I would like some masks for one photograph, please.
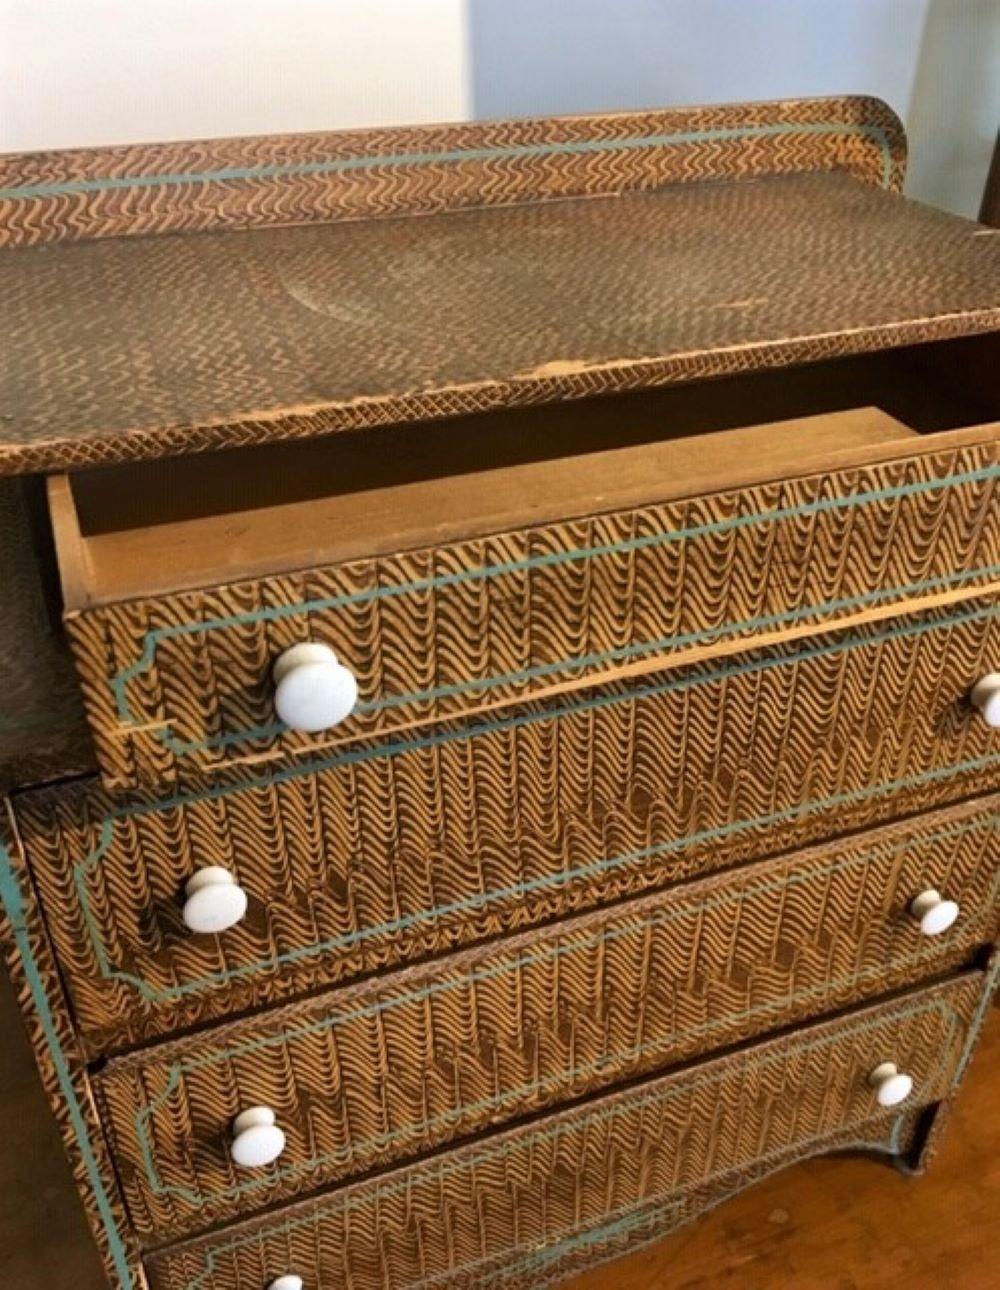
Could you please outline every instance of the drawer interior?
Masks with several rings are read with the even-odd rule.
[[[72,609],[429,545],[555,520],[703,493],[885,457],[903,440],[1000,418],[1000,393],[986,378],[998,350],[993,336],[912,347],[843,360],[542,407],[510,410],[316,440],[118,466],[50,479],[49,494],[66,606]]]

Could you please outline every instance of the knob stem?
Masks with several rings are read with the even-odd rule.
[[[189,897],[204,889],[216,886],[236,886],[236,879],[231,872],[220,866],[207,866],[196,871],[188,880],[185,887],[185,895]]]
[[[980,712],[988,725],[995,728],[1000,728],[1000,673],[985,674],[973,687],[970,694],[971,702]]]
[[[287,649],[274,661],[272,674],[275,684],[279,684],[292,670],[299,667],[316,664],[323,666],[340,665],[337,656],[333,649],[321,642],[302,642]]]
[[[287,649],[276,659],[272,670],[275,708],[279,718],[289,730],[307,733],[318,733],[338,725],[350,715],[357,703],[358,691],[357,680],[339,661],[330,646],[316,642],[304,642]]]
[[[875,1089],[878,1102],[883,1107],[895,1106],[904,1101],[910,1096],[913,1088],[913,1078],[899,1070],[893,1062],[885,1062],[878,1065],[869,1075],[869,1082]]]
[[[910,913],[918,921],[922,934],[929,936],[936,936],[949,929],[955,923],[960,911],[958,904],[951,900],[946,900],[935,888],[929,888],[914,898],[910,905]]]
[[[233,1122],[233,1131],[237,1135],[249,1129],[260,1127],[273,1127],[276,1123],[276,1114],[271,1108],[260,1106],[250,1108],[237,1115]]]

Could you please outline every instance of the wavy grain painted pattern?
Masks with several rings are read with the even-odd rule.
[[[976,805],[923,816],[920,821],[722,876],[448,959],[384,979],[113,1061],[97,1079],[99,1098],[131,1213],[140,1232],[159,1240],[236,1216],[603,1088],[955,969],[995,938],[998,917],[1000,796]],[[226,1150],[232,1121],[246,1105],[269,1105],[289,1137],[286,1150],[275,1169],[251,1174],[233,1168]],[[950,934],[924,938],[907,910],[914,895],[932,885],[960,904],[962,920]]]
[[[52,1114],[67,1154],[82,1205],[112,1290],[146,1290],[147,1282],[140,1260],[138,1244],[126,1211],[93,1094],[92,1083],[30,875],[18,850],[6,800],[0,801],[0,943]]]
[[[261,1219],[151,1257],[149,1267],[156,1290],[253,1290],[291,1267],[319,1286],[344,1281],[357,1290],[400,1290],[404,1287],[530,1285],[589,1263],[593,1253],[585,1234],[597,1234],[611,1221],[640,1216],[644,1208],[676,1200],[709,1183],[800,1158],[837,1134],[858,1136],[878,1113],[866,1078],[875,1053],[895,1052],[915,1076],[914,1106],[940,1100],[951,1087],[983,988],[982,977],[974,975],[749,1049],[587,1104]]]
[[[949,591],[973,590],[1000,577],[1000,508],[996,501],[1000,463],[993,443],[510,532],[442,546],[195,591],[124,602],[71,615],[67,622],[104,779],[111,789],[189,781],[234,767],[277,766],[341,744],[546,694],[559,684],[603,681],[628,664],[667,664],[679,651],[752,637],[785,627],[828,627],[846,615]],[[315,736],[287,732],[275,721],[270,666],[282,649],[309,638],[327,642],[359,680],[359,708],[333,732]]]
[[[0,246],[22,246],[98,237],[146,235],[351,219],[643,189],[700,179],[840,168],[870,183],[899,190],[907,158],[905,136],[897,116],[879,99],[854,96],[581,116],[148,144],[0,156]]]
[[[86,1044],[95,1053],[441,950],[531,925],[603,902],[1000,788],[1000,749],[992,732],[967,703],[969,686],[1000,659],[1000,608],[974,602],[962,607],[689,669],[637,685],[611,687],[552,706],[530,705],[484,723],[456,724],[398,743],[362,745],[245,783],[164,798],[112,798],[91,783],[23,795],[17,805],[20,828]],[[187,877],[200,866],[222,863],[234,872],[251,897],[247,919],[222,938],[191,937],[180,923],[180,896]]]

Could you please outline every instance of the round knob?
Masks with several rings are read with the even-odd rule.
[[[243,1112],[233,1121],[233,1138],[230,1150],[233,1162],[241,1168],[259,1168],[273,1163],[284,1151],[286,1144],[285,1133],[277,1126],[275,1113],[268,1107],[254,1107]]]
[[[290,1274],[280,1276],[269,1285],[268,1290],[303,1290],[304,1284],[303,1279],[299,1276]]]
[[[1000,673],[991,673],[980,679],[974,686],[970,694],[971,701],[980,712],[988,725],[995,728],[1000,728]]]
[[[948,930],[955,922],[960,912],[958,904],[951,900],[944,899],[936,889],[930,888],[920,893],[910,904],[910,913],[919,922],[920,931],[927,936],[936,936]]]
[[[910,1096],[913,1088],[913,1081],[910,1076],[899,1071],[894,1063],[888,1062],[879,1065],[869,1074],[869,1082],[876,1090],[877,1102],[884,1107],[894,1106],[904,1101]]]
[[[275,707],[280,720],[291,730],[310,733],[319,732],[337,725],[349,715],[357,703],[358,693],[357,683],[350,671],[339,662],[333,650],[320,643],[301,643],[283,652],[274,663]]]
[[[246,913],[248,901],[246,892],[238,885],[234,876],[227,870],[218,866],[209,866],[197,871],[187,882],[185,889],[186,898],[182,913],[184,922],[191,931],[198,933],[220,933],[238,924]]]

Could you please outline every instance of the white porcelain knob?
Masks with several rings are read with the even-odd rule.
[[[918,894],[910,904],[910,912],[918,922],[922,933],[927,936],[936,936],[948,930],[955,922],[960,912],[959,905],[951,900],[944,899],[936,889],[930,888]]]
[[[886,1061],[877,1067],[869,1074],[869,1082],[875,1089],[878,1102],[882,1107],[891,1107],[899,1104],[909,1097],[913,1088],[913,1081],[910,1076],[898,1070],[895,1064]]]
[[[291,730],[312,733],[322,731],[337,725],[350,715],[357,702],[358,690],[356,679],[338,660],[333,650],[320,643],[301,643],[286,650],[275,661],[272,673],[275,684],[274,702],[278,717]]]
[[[971,701],[980,712],[988,725],[995,728],[1000,728],[1000,673],[990,673],[979,680],[974,686],[970,694]]]
[[[241,1168],[261,1168],[274,1162],[284,1151],[286,1144],[285,1133],[277,1126],[275,1113],[268,1107],[253,1107],[239,1114],[233,1122],[233,1136],[230,1151],[233,1162]]]
[[[268,1290],[303,1290],[304,1286],[303,1279],[296,1275],[290,1274],[280,1276],[269,1285]]]
[[[182,911],[183,920],[188,929],[197,933],[220,933],[238,924],[246,913],[248,902],[247,894],[237,883],[235,877],[227,870],[218,866],[209,866],[197,871],[188,881],[185,888],[186,899]]]

